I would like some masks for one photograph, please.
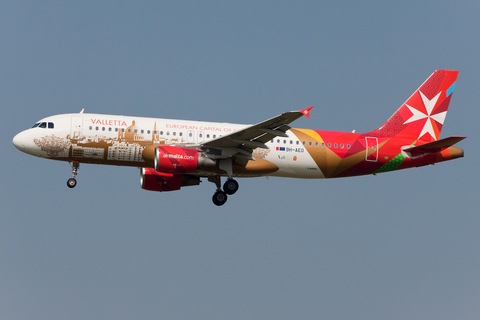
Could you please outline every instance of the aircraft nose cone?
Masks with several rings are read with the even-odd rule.
[[[13,139],[13,145],[19,150],[23,152],[25,152],[25,141],[24,136],[22,133],[18,133]]]

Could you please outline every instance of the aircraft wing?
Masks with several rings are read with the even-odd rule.
[[[304,115],[308,118],[311,110],[313,106],[300,111],[286,112],[280,115],[221,137],[201,144],[200,147],[207,152],[209,156],[217,159],[226,158],[234,156],[250,160],[255,160],[251,155],[254,148],[269,148],[264,144],[275,137],[287,137],[286,131],[292,128],[287,125]]]

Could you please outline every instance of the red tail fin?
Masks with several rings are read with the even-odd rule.
[[[446,70],[436,70],[413,94],[380,128],[370,133],[376,136],[391,137],[399,135],[411,136],[415,140],[421,140],[425,142],[429,142],[438,140],[441,132],[458,74],[458,71]]]

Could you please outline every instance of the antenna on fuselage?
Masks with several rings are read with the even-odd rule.
[[[84,112],[84,108],[78,113],[83,114]]]

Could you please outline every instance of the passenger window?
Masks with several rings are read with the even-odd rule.
[[[299,145],[299,141],[297,139],[296,144]]]
[[[189,137],[192,137],[193,136],[192,132],[189,132]]]
[[[179,136],[183,136],[183,133],[181,132],[179,132]]]
[[[48,128],[51,129],[55,128],[54,127],[54,123],[50,122],[48,124]]]
[[[147,130],[147,134],[150,134],[150,130]]]
[[[94,128],[91,126],[89,126],[89,130],[92,130]]]
[[[325,147],[325,143],[323,141],[321,144],[322,147]]]
[[[118,128],[115,128],[115,132],[118,132]]]
[[[306,143],[305,141],[302,142],[304,146]]]
[[[337,148],[338,146],[337,142],[336,144],[335,142],[334,147]]]
[[[331,143],[328,143],[328,147],[331,147]]]
[[[123,134],[125,132],[125,128],[122,128],[121,131]]]
[[[311,140],[309,143],[309,146],[313,145],[312,144]]]
[[[105,127],[102,127],[102,131],[105,131]]]
[[[318,146],[318,142],[315,142],[315,146]]]
[[[344,144],[342,144],[339,146],[343,149],[344,148]]]
[[[46,124],[47,126],[46,122],[42,122],[39,126],[39,128],[46,128]]]
[[[131,129],[128,129],[128,133],[131,133]]]
[[[110,128],[109,126],[108,131],[110,131],[111,133],[112,130],[111,126]]]
[[[144,134],[144,130],[142,128],[141,133],[142,134]]]
[[[99,129],[98,125],[95,129],[97,132]]]
[[[347,145],[347,149],[350,149],[350,145],[348,143]]]

